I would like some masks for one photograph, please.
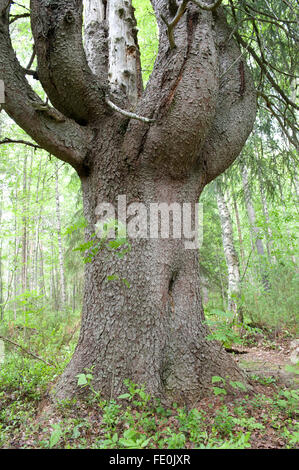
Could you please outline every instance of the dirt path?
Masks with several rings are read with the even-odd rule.
[[[236,355],[235,358],[241,368],[249,375],[254,375],[267,378],[274,377],[276,381],[287,387],[299,388],[298,368],[295,367],[296,361],[295,350],[298,349],[299,343],[299,339],[291,342],[277,345],[275,349],[266,348],[260,346],[248,348],[235,347],[242,353]],[[286,366],[293,366],[293,371],[286,369]],[[297,355],[297,364],[299,360]]]

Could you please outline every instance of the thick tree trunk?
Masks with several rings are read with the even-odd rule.
[[[46,0],[31,0],[31,22],[38,64],[38,76],[52,106],[43,103],[30,87],[14,54],[9,37],[9,10],[6,2],[0,1],[0,49],[1,55],[0,72],[5,78],[6,101],[4,106],[9,115],[44,148],[75,168],[82,180],[85,216],[88,222],[87,239],[91,239],[97,220],[98,203],[117,203],[118,196],[126,195],[128,204],[142,202],[148,210],[150,203],[196,203],[204,186],[224,171],[239,155],[252,129],[256,114],[256,94],[250,73],[218,2],[201,7],[201,3],[183,2],[176,13],[165,0],[151,0],[159,28],[159,49],[157,59],[146,89],[142,94],[139,53],[132,4],[131,0],[87,1],[85,54],[82,42],[82,0],[62,0],[50,3]],[[144,383],[151,394],[193,404],[201,393],[209,387],[213,374],[241,379],[241,373],[219,345],[208,341],[199,292],[197,249],[187,250],[182,240],[158,237],[153,239],[132,240],[132,248],[123,260],[101,249],[86,266],[84,304],[80,338],[75,354],[55,390],[60,399],[78,392],[76,375],[92,366],[96,385],[108,397],[115,396],[123,390],[123,380],[129,378],[138,383]],[[107,281],[113,274],[121,281]],[[130,213],[130,223],[134,222],[134,212]],[[135,116],[127,114],[134,109]],[[124,279],[132,286],[127,288]]]
[[[198,249],[185,249],[184,239],[150,239],[130,240],[132,247],[123,260],[109,254],[106,250],[101,250],[86,266],[84,303],[81,333],[77,348],[56,389],[58,398],[64,398],[78,392],[76,375],[83,372],[85,368],[93,367],[94,385],[107,397],[116,396],[124,390],[123,381],[128,378],[139,384],[146,384],[147,390],[155,396],[166,397],[186,403],[194,403],[210,386],[213,375],[229,376],[238,379],[242,378],[233,361],[219,344],[205,339],[209,332],[204,323],[204,317],[200,294],[200,284],[198,262]],[[89,158],[96,159],[93,172],[82,180],[85,216],[89,223],[89,239],[97,220],[96,209],[99,202],[111,202],[117,207],[118,195],[127,195],[127,204],[141,202],[148,208],[150,203],[196,203],[204,184],[200,172],[180,180],[175,180],[168,175],[152,168],[141,168],[132,172],[129,166],[125,168],[117,150],[117,142],[113,145],[107,135],[108,154],[106,147]],[[115,165],[114,177],[110,172],[111,159]],[[108,276],[117,276],[120,280],[108,281]],[[124,278],[130,285],[129,289],[123,281]],[[101,164],[101,174],[97,171]]]

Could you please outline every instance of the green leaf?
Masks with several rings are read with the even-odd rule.
[[[52,448],[58,443],[61,438],[63,434],[63,432],[59,424],[55,424],[53,427],[53,429],[52,433],[50,437],[49,443],[49,447]]]
[[[79,374],[75,377],[78,377],[78,380],[77,385],[79,386],[86,385],[88,383],[87,378],[88,377],[84,374]]]
[[[118,399],[128,399],[132,396],[128,393],[124,393],[126,394],[123,394],[119,396],[118,395]]]
[[[212,384],[222,382],[220,383],[225,383],[225,381],[222,377],[218,376],[213,376],[212,379]]]
[[[107,280],[110,281],[119,280],[119,276],[117,275],[109,275],[108,277],[107,275]]]
[[[216,396],[219,395],[227,395],[227,394],[226,390],[223,389],[218,387],[214,387],[213,390],[213,391]]]

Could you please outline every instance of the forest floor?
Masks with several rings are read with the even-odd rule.
[[[84,401],[75,400],[65,401],[49,406],[45,387],[40,389],[32,385],[36,379],[31,375],[36,373],[40,382],[40,369],[36,369],[27,379],[24,372],[22,386],[16,387],[11,377],[6,383],[0,383],[0,448],[91,448],[98,449],[107,448],[128,449],[145,448],[167,449],[233,448],[270,449],[299,448],[298,406],[299,396],[298,386],[298,366],[293,366],[291,360],[294,353],[294,339],[277,339],[273,341],[264,341],[260,344],[242,345],[233,345],[239,354],[234,353],[235,360],[248,375],[251,389],[244,392],[239,383],[234,383],[235,393],[231,394],[226,389],[226,381],[220,377],[215,377],[210,396],[203,399],[191,409],[180,408],[175,403],[167,410],[146,394],[143,388],[128,382],[128,393],[116,400],[105,401],[92,390],[92,378],[87,380],[86,386],[90,388],[90,393]],[[51,383],[50,374],[45,381],[47,388]]]

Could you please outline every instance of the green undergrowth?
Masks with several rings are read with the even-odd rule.
[[[49,391],[65,367],[72,355],[78,338],[79,315],[64,312],[48,317],[42,321],[27,319],[27,324],[2,323],[0,333],[20,346],[5,343],[4,361],[0,366],[0,448],[88,448],[101,449],[108,448],[131,449],[151,448],[155,449],[212,448],[227,449],[264,448],[297,448],[299,441],[299,430],[296,421],[299,395],[298,390],[283,388],[276,381],[276,377],[262,377],[253,374],[251,378],[252,390],[248,392],[242,383],[231,381],[229,377],[214,376],[211,382],[211,394],[189,409],[180,407],[176,402],[167,408],[145,392],[145,388],[127,380],[125,393],[113,400],[105,400],[99,391],[94,388],[93,370],[84,370],[77,377],[79,387],[86,390],[85,400],[64,400],[51,407],[50,416],[40,414],[42,405],[47,398]],[[207,339],[219,341],[224,346],[255,344],[256,338],[262,338],[267,346],[275,345],[262,330],[245,325],[238,325],[230,315],[220,311],[211,310],[206,317],[211,332]],[[294,374],[298,374],[298,366],[292,366]],[[34,353],[35,358],[24,350]]]
[[[286,390],[278,388],[273,381],[264,384],[264,393],[246,393],[242,388],[242,384],[234,383],[235,393],[230,395],[226,390],[226,379],[219,377],[212,377],[212,395],[199,402],[196,407],[189,409],[181,407],[174,403],[168,409],[148,394],[143,386],[138,386],[129,380],[125,381],[127,392],[112,400],[104,400],[100,393],[93,388],[93,378],[92,371],[84,371],[77,376],[79,387],[86,387],[87,394],[84,401],[75,399],[60,401],[48,412],[38,418],[38,409],[44,392],[53,379],[53,372],[46,366],[29,359],[22,377],[18,377],[21,365],[17,362],[12,362],[1,368],[0,379],[0,448],[46,448],[141,449],[145,448],[162,449],[206,448],[235,449],[266,447],[269,440],[269,427],[271,431],[271,447],[297,448],[299,441],[299,430],[296,421],[299,395],[298,390]],[[260,386],[259,377],[254,377],[255,383]]]

